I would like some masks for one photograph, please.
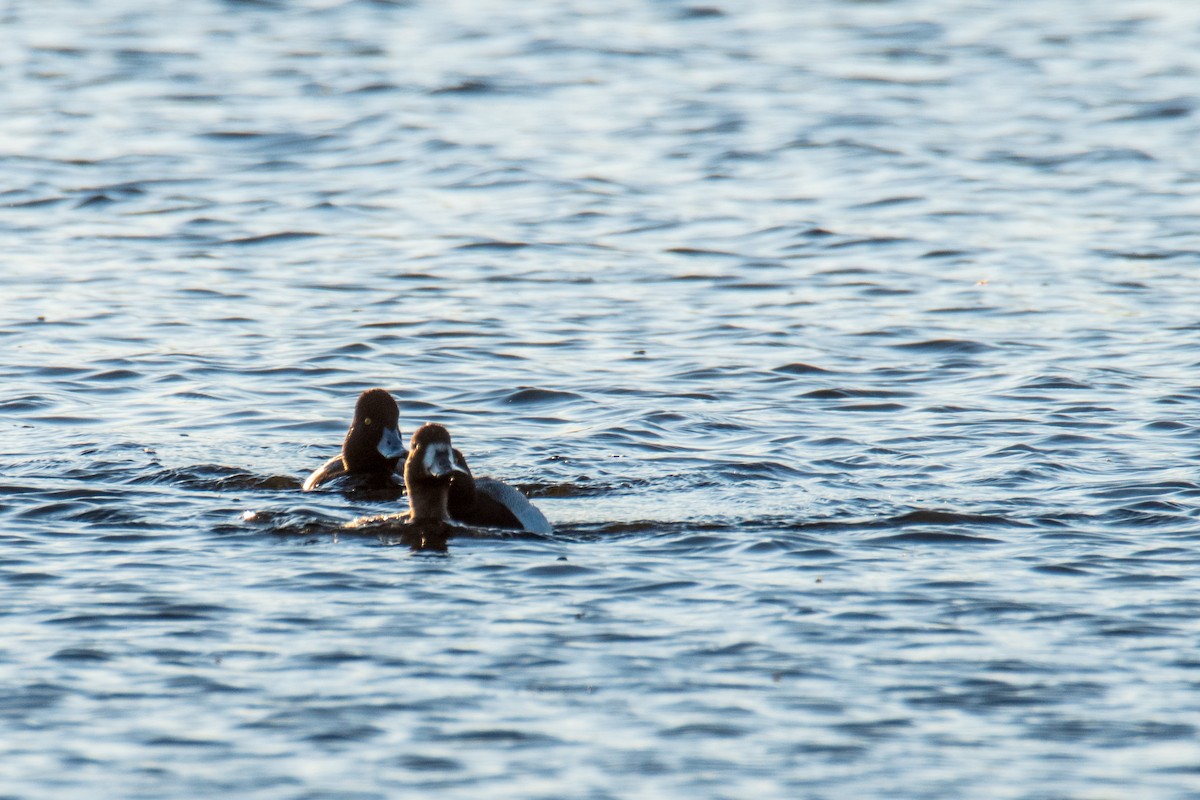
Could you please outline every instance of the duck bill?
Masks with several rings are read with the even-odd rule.
[[[378,451],[384,458],[406,458],[407,452],[405,448],[398,428],[394,427],[384,428],[384,430],[377,446]]]
[[[455,462],[452,449],[449,445],[439,443],[428,446],[424,458],[425,471],[431,476],[437,478],[449,477],[456,473],[465,473],[464,469]]]

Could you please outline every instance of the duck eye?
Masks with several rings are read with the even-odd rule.
[[[372,423],[372,421],[370,417],[368,417],[364,419],[364,424],[369,427]]]

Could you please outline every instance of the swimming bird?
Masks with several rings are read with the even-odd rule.
[[[352,483],[351,488],[380,489],[399,487],[397,468],[407,456],[398,424],[399,411],[396,402],[388,392],[380,387],[362,392],[356,403],[354,416],[342,446],[342,452],[327,461],[307,478],[302,487],[304,491],[311,491],[329,482]]]
[[[347,524],[345,528],[361,533],[375,533],[386,541],[406,545],[417,551],[446,551],[449,537],[456,533],[456,526],[447,509],[452,478],[463,471],[456,463],[449,433],[442,425],[427,423],[414,433],[410,443],[410,451],[404,467],[404,480],[409,499],[409,512],[403,516],[392,514],[360,518]]]
[[[544,515],[517,489],[503,482],[489,478],[475,478],[471,472],[465,458],[457,449],[453,453],[458,472],[451,479],[449,495],[449,513],[454,520],[464,525],[515,529],[538,533],[550,533],[554,530]]]
[[[408,453],[403,446],[398,423],[399,411],[394,398],[384,389],[376,388],[361,393],[356,404],[354,417],[344,441],[341,454],[330,459],[310,475],[303,485],[303,491],[311,491],[325,485],[336,484],[342,489],[399,491],[401,477],[397,472],[404,469]],[[545,517],[519,490],[499,480],[474,477],[462,453],[451,448],[455,475],[451,479],[448,503],[449,517],[465,525],[522,530],[537,533],[551,533],[552,527]]]
[[[448,505],[452,479],[464,473],[469,474],[456,460],[449,433],[445,427],[434,423],[426,423],[413,434],[410,444],[410,452],[404,467],[404,480],[409,499],[409,513],[405,524],[433,532],[440,532],[452,523]]]

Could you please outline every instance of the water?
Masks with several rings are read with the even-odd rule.
[[[191,2],[165,10],[143,3],[12,0],[0,12],[0,470],[0,730],[0,794],[6,797],[460,797],[1199,798],[1200,445],[1196,268],[1200,251],[1200,6],[1181,2],[613,2]],[[459,538],[441,555],[339,531],[344,521],[401,507],[298,491],[303,476],[335,451],[359,391],[379,384],[397,396],[406,434],[428,419],[448,424],[475,469],[522,486],[557,527],[555,536]]]

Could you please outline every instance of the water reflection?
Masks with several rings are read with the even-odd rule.
[[[414,552],[421,551],[447,552],[449,539],[456,536],[470,536],[472,531],[452,524],[426,521],[412,522],[405,516],[385,515],[354,520],[345,526],[345,531],[360,535],[377,537],[381,543],[390,546],[400,545],[410,547]]]

